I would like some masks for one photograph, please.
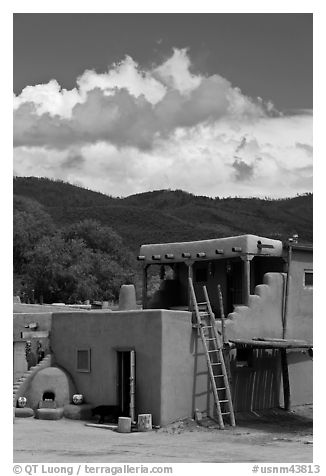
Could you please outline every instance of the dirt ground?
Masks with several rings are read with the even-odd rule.
[[[156,462],[187,463],[195,462],[226,463],[248,462],[309,463],[313,462],[312,427],[312,406],[305,405],[288,412],[277,410],[256,414],[237,415],[237,424],[235,428],[227,427],[224,431],[218,430],[216,424],[210,420],[203,420],[199,426],[194,420],[188,419],[176,422],[166,427],[144,433],[134,432],[125,435],[108,429],[85,426],[85,422],[63,419],[56,421],[37,420],[33,418],[16,418],[14,426],[14,462],[35,463],[86,463],[119,463],[123,462],[144,463]]]

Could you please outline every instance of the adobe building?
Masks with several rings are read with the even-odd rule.
[[[228,361],[233,404],[235,412],[256,410],[307,403],[312,403],[312,247],[289,242],[284,246],[281,241],[251,235],[192,242],[142,245],[138,259],[143,263],[143,309],[108,312],[61,312],[52,314],[50,337],[51,365],[59,368],[69,376],[72,388],[84,395],[85,401],[93,406],[106,405],[120,405],[125,415],[152,413],[154,425],[164,425],[181,418],[193,416],[196,409],[215,418],[214,402],[203,345],[194,322],[189,290],[189,277],[193,283],[198,300],[202,300],[203,284],[206,286],[219,329],[224,314],[225,350]],[[154,271],[160,276],[160,287],[152,296],[148,295],[148,284]],[[38,396],[32,400],[42,399],[48,385],[38,382]],[[34,376],[24,388],[27,397],[32,391]],[[222,309],[217,292],[218,284],[222,292],[223,304]]]

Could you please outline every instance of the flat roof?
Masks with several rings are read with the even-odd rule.
[[[313,245],[310,243],[304,243],[292,242],[288,242],[286,243],[285,243],[284,247],[287,248],[291,247],[294,250],[300,251],[304,251],[313,252]]]
[[[266,256],[283,256],[283,245],[282,241],[249,234],[231,237],[219,238],[214,239],[186,242],[165,243],[155,244],[145,244],[141,246],[138,259],[148,264],[153,263],[185,262],[189,260],[199,261],[232,258],[243,255]]]

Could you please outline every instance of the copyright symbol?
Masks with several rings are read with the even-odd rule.
[[[22,471],[22,467],[19,465],[15,465],[13,468],[13,472],[16,474],[20,474]]]

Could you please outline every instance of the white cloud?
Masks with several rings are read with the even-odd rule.
[[[155,69],[154,68],[153,74],[159,78],[162,82],[172,89],[176,89],[181,93],[188,93],[199,86],[201,82],[201,77],[191,74],[190,69],[191,64],[190,59],[187,53],[187,49],[173,49],[173,55],[169,58],[161,65]]]
[[[63,179],[114,195],[125,195],[160,188],[180,188],[194,193],[214,196],[253,195],[287,196],[312,190],[312,116],[304,111],[297,115],[283,116],[277,113],[271,103],[245,96],[226,79],[216,74],[208,77],[190,73],[191,64],[186,50],[174,50],[173,55],[159,66],[145,72],[129,57],[102,74],[87,70],[77,81],[77,87],[69,91],[62,89],[54,79],[46,85],[28,86],[14,100],[15,172],[19,175],[35,175]]]
[[[154,104],[162,99],[166,91],[165,86],[154,78],[150,72],[141,71],[138,64],[128,55],[126,58],[118,64],[114,64],[112,68],[105,73],[99,74],[92,70],[87,70],[76,80],[80,91],[84,93],[96,88],[103,90],[107,94],[113,94],[115,88],[121,89],[124,88],[128,90],[130,94],[136,97],[143,95],[150,103]]]
[[[18,109],[22,104],[31,103],[35,106],[35,110],[36,114],[41,115],[48,113],[53,116],[58,115],[63,118],[70,118],[73,107],[78,103],[81,103],[86,98],[75,88],[71,90],[62,89],[57,81],[54,79],[45,84],[40,84],[33,86],[26,86],[19,96],[14,96],[14,110]]]

